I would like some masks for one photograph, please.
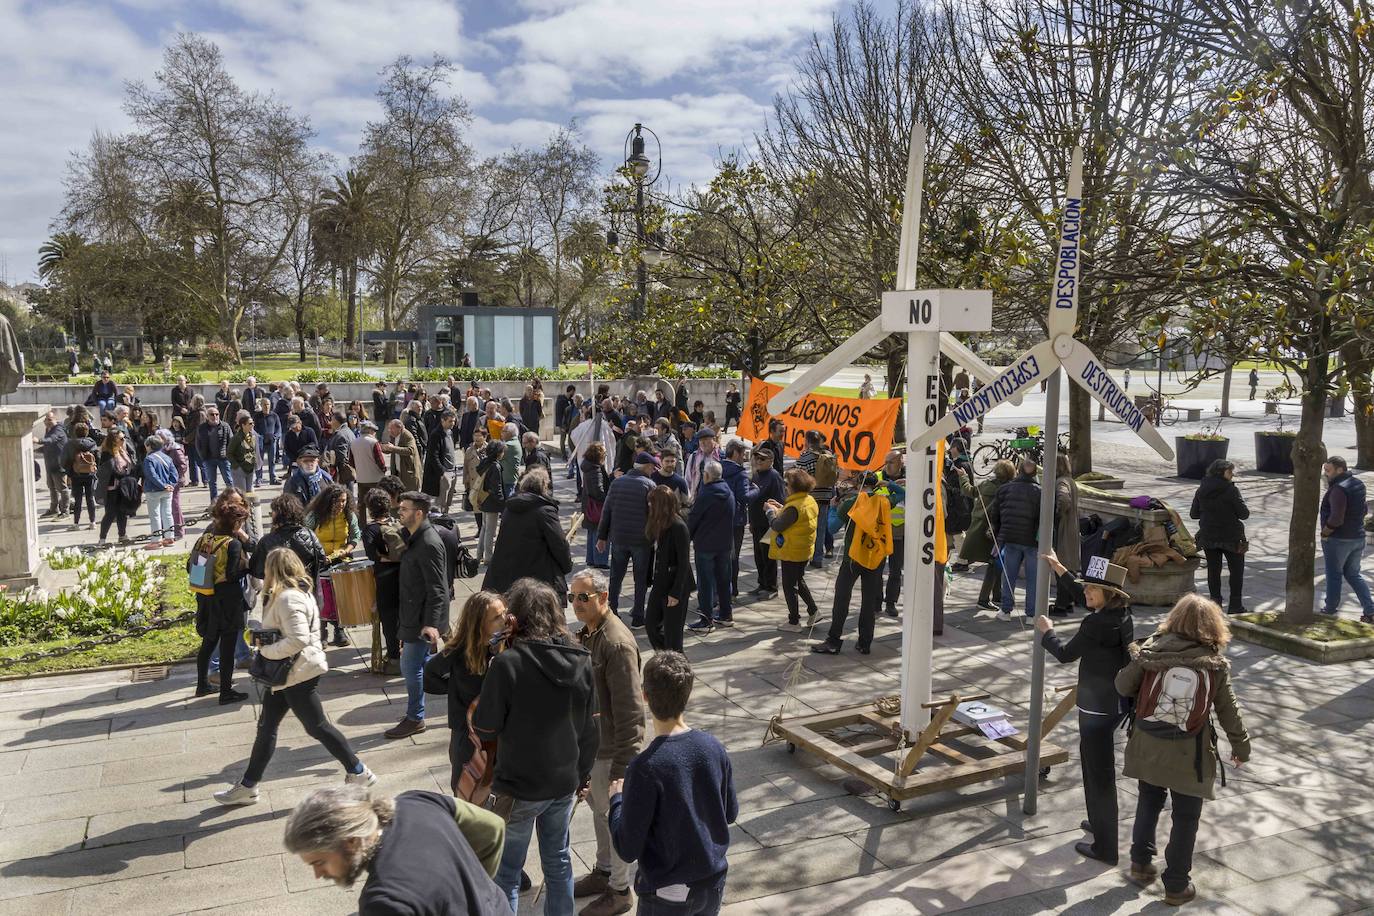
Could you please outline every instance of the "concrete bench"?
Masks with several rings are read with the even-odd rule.
[[[1130,593],[1133,603],[1144,606],[1172,606],[1181,596],[1195,591],[1195,574],[1200,565],[1200,558],[1195,556],[1186,560],[1183,564],[1169,563],[1162,567],[1149,567],[1141,570],[1139,582],[1126,582],[1126,590]],[[1163,510],[1135,509],[1124,500],[1119,501],[1079,495],[1079,511],[1082,516],[1097,514],[1104,523],[1117,518],[1125,518],[1140,523],[1142,528],[1163,527],[1169,518],[1169,513]]]

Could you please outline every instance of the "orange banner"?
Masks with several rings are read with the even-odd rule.
[[[897,417],[903,403],[898,399],[866,399],[833,397],[811,394],[800,400],[779,417],[786,425],[784,448],[786,456],[797,457],[804,446],[805,431],[816,430],[823,434],[840,467],[852,470],[879,470],[892,444]],[[756,443],[766,438],[770,418],[766,403],[783,387],[752,377],[737,432],[739,436]]]

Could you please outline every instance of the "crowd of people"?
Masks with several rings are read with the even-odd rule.
[[[322,876],[350,885],[366,873],[361,912],[426,911],[440,900],[467,902],[470,912],[517,910],[529,847],[538,839],[545,913],[574,913],[574,898],[594,897],[581,914],[716,913],[724,893],[729,827],[737,812],[728,756],[717,740],[684,724],[693,681],[685,637],[732,627],[741,598],[741,555],[753,555],[753,600],[784,597],[780,632],[817,635],[811,653],[841,653],[858,585],[854,651],[870,654],[879,616],[901,616],[906,494],[905,451],[890,451],[878,472],[844,470],[820,433],[806,431],[800,455],[785,456],[786,425],[775,418],[758,444],[728,434],[742,407],[737,386],[727,394],[724,423],[678,385],[625,397],[568,384],[549,402],[538,379],[515,401],[452,377],[435,391],[378,381],[369,402],[335,403],[326,385],[222,383],[210,403],[180,380],[166,416],[101,375],[85,404],[46,417],[39,442],[51,501],[46,515],[94,526],[94,504],[104,506],[99,539],[129,540],[128,519],[146,502],[149,549],[175,545],[189,530],[179,504],[183,488],[209,489],[209,527],[192,543],[187,564],[201,640],[195,694],[239,704],[234,672],[246,665],[266,689],[243,776],[214,798],[224,805],[254,804],[287,710],[345,769],[345,786],[311,794],[288,819],[286,844]],[[1106,863],[1118,861],[1114,730],[1131,718],[1124,774],[1140,781],[1129,876],[1153,882],[1157,818],[1171,793],[1173,823],[1162,876],[1169,904],[1192,899],[1191,855],[1202,807],[1221,768],[1210,717],[1227,733],[1235,766],[1249,758],[1249,742],[1228,677],[1226,614],[1243,612],[1247,509],[1228,460],[1213,463],[1191,503],[1212,600],[1186,595],[1149,639],[1136,640],[1124,567],[1086,545],[1077,484],[1059,454],[1052,543],[1040,544],[1041,470],[1033,460],[999,461],[985,480],[974,475],[966,438],[951,437],[938,479],[952,574],[985,563],[977,606],[1009,622],[1019,610],[1057,661],[1079,663],[1079,728],[1088,836],[1078,851]],[[426,730],[426,694],[447,699],[451,797],[408,791],[391,803],[368,794],[376,778],[325,715],[318,692],[329,645],[346,646],[328,570],[361,549],[373,567],[385,670],[405,679],[406,713],[385,737],[401,740]],[[1362,483],[1333,455],[1320,511],[1329,614],[1338,611],[1342,580],[1351,584],[1370,623],[1374,606],[1358,566],[1368,508]],[[591,809],[597,846],[593,868],[575,876],[568,827],[579,799]],[[483,580],[450,620],[456,580],[471,559]],[[1055,574],[1049,616],[1034,616],[1039,560]],[[811,571],[836,563],[828,608]],[[1060,639],[1054,620],[1088,612],[1071,638]],[[935,630],[943,628],[944,563],[937,574]],[[272,486],[267,531],[257,530],[262,488]],[[572,503],[577,513],[565,529],[559,506]],[[640,629],[653,655],[641,656]]]

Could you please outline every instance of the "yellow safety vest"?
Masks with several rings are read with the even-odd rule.
[[[817,533],[818,507],[813,497],[808,493],[798,493],[788,497],[784,506],[784,511],[789,507],[795,508],[798,514],[797,520],[791,525],[777,534],[770,533],[769,555],[771,559],[796,562],[809,561],[813,556]],[[779,535],[782,539],[782,545],[776,543]]]
[[[895,529],[904,527],[905,499],[900,503],[891,505],[890,514],[890,525]],[[879,495],[888,496],[889,492],[885,487],[881,486],[882,482],[887,479],[883,471],[877,471],[876,477],[880,485],[874,489],[874,494]]]

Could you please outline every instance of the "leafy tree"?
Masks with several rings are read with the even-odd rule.
[[[343,350],[348,350],[356,339],[356,324],[359,274],[364,262],[373,252],[379,227],[373,210],[377,202],[369,175],[350,168],[344,175],[333,177],[333,186],[323,190],[311,215],[309,230],[314,249],[309,260],[327,261],[341,273],[348,306]],[[307,253],[296,249],[296,264],[303,270],[293,270],[298,281],[302,279],[307,265]],[[303,328],[303,293],[297,299],[298,328]],[[304,360],[304,345],[302,341],[300,357]]]
[[[1314,550],[1322,465],[1327,453],[1322,437],[1327,401],[1340,369],[1333,358],[1339,351],[1352,354],[1353,375],[1367,371],[1374,319],[1370,296],[1374,251],[1374,192],[1371,188],[1370,123],[1374,67],[1370,4],[1364,0],[1300,0],[1296,2],[1224,0],[1195,5],[1164,5],[1138,0],[1131,5],[1141,21],[1184,40],[1196,53],[1188,110],[1146,147],[1169,179],[1168,190],[1188,201],[1201,214],[1185,277],[1211,292],[1206,307],[1193,311],[1192,326],[1216,350],[1237,358],[1259,357],[1279,363],[1297,384],[1303,407],[1294,449],[1293,505],[1287,553],[1285,618],[1296,623],[1312,618],[1314,599]]]

